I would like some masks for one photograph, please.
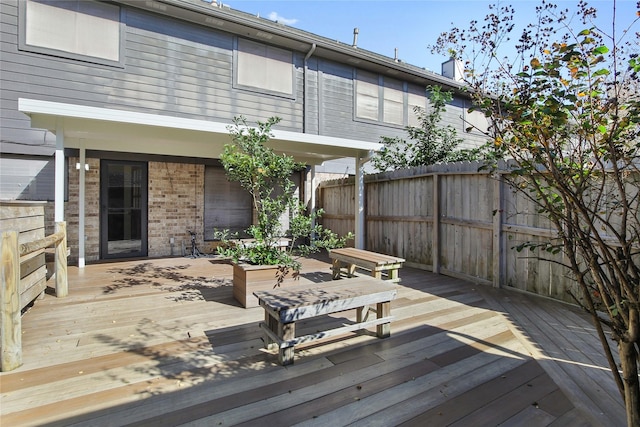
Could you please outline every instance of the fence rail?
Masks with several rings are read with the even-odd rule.
[[[557,234],[547,219],[538,214],[535,204],[509,186],[499,175],[478,171],[479,165],[475,163],[439,165],[367,176],[365,180],[365,248],[371,250],[405,258],[408,265],[499,287],[511,287],[565,301],[573,302],[567,291],[579,294],[576,284],[562,265],[562,254],[549,254],[547,258],[553,262],[543,262],[524,251],[518,252],[512,248],[524,242],[543,242]],[[322,182],[319,187],[318,204],[325,212],[322,218],[323,225],[340,234],[355,230],[355,187],[353,179]]]
[[[0,290],[0,316],[2,322],[0,326],[0,343],[1,347],[0,362],[0,371],[6,372],[14,369],[22,365],[21,320],[21,311],[33,300],[44,293],[46,286],[46,281],[43,275],[44,271],[44,255],[45,249],[51,246],[55,246],[55,291],[57,297],[64,297],[68,295],[67,266],[66,222],[57,222],[55,234],[29,242],[19,243],[19,231],[3,231],[0,250],[2,286]]]

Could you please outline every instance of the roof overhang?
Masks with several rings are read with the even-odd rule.
[[[62,131],[64,144],[64,148],[83,148],[91,150],[201,158],[219,158],[225,144],[230,143],[229,128],[231,122],[227,123],[121,110],[55,102],[20,98],[18,110],[30,116],[32,128],[46,129],[57,135]],[[275,151],[293,156],[296,160],[310,165],[323,163],[325,161],[348,157],[364,157],[381,148],[382,144],[356,140],[332,137],[273,129],[269,144]]]

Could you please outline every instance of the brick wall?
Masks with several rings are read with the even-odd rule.
[[[150,162],[149,166],[148,247],[150,257],[165,256],[171,255],[171,248],[170,239],[174,238],[173,255],[182,255],[182,244],[190,251],[190,236],[186,230],[196,231],[198,248],[203,250],[204,175],[204,165]]]
[[[89,165],[89,170],[85,172],[85,262],[95,261],[99,259],[100,205],[100,160],[87,158],[85,163]],[[79,203],[79,181],[80,171],[76,169],[76,164],[80,158],[69,157],[69,168],[68,172],[69,178],[69,195],[68,200],[65,204],[65,218],[67,222],[67,226],[68,240],[67,244],[70,249],[70,256],[68,260],[70,264],[77,264],[78,258],[78,231],[79,219],[78,215]]]
[[[203,240],[204,184],[204,165],[157,162],[149,162],[148,167],[148,257],[157,257],[183,254],[183,246],[190,252],[190,236],[186,230],[196,231],[198,248],[202,251],[206,250]],[[85,261],[90,262],[99,260],[100,224],[100,159],[88,159],[89,170],[85,172],[86,194],[85,203]],[[69,198],[65,205],[65,214],[68,232],[68,246],[71,252],[69,263],[78,264],[78,234],[79,172],[75,167],[78,158],[69,158]],[[171,237],[174,241],[173,249],[170,242]],[[53,215],[53,203],[50,214]]]

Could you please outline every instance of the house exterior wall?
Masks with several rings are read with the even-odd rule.
[[[94,261],[99,259],[100,250],[99,245],[100,239],[100,160],[95,158],[86,158],[85,163],[89,166],[89,170],[85,172],[85,257],[86,261]],[[79,218],[79,186],[80,174],[75,165],[80,159],[76,157],[69,157],[68,165],[68,199],[65,204],[65,220],[67,224],[67,246],[70,250],[69,263],[77,262],[78,256]]]
[[[18,50],[18,2],[8,0],[0,4],[2,19],[2,68],[1,85],[3,94],[0,103],[3,137],[3,152],[29,153],[51,155],[55,144],[55,137],[46,131],[31,129],[28,117],[18,111],[17,101],[20,96],[50,101],[61,101],[77,104],[199,119],[227,121],[242,113],[251,121],[276,115],[282,118],[281,128],[298,131],[302,130],[302,52],[293,52],[295,70],[295,99],[264,95],[257,92],[233,88],[233,35],[216,30],[125,6],[121,6],[125,35],[123,67],[113,67]]]
[[[204,251],[202,237],[204,232],[203,227],[204,197],[204,165],[200,164],[157,162],[149,162],[148,177],[149,182],[148,201],[149,218],[148,223],[148,252],[150,257],[156,257],[174,255],[182,255],[183,245],[190,254],[190,236],[186,230],[196,231],[198,248]],[[174,238],[174,247],[171,247],[170,238]]]
[[[250,122],[276,116],[283,118],[278,127],[287,130],[378,142],[381,136],[404,136],[404,126],[368,122],[354,118],[354,66],[311,57],[305,70],[304,57],[307,52],[293,51],[294,79],[294,95],[291,99],[233,87],[234,35],[217,30],[126,6],[120,6],[124,30],[123,67],[108,66],[18,50],[19,21],[17,0],[0,3],[2,31],[2,64],[0,110],[0,125],[3,132],[2,153],[13,153],[51,156],[55,145],[55,136],[48,131],[31,128],[28,117],[17,110],[17,99],[23,97],[142,112],[198,119],[230,122],[233,117],[243,114]],[[462,133],[464,100],[456,100],[443,119]],[[415,90],[417,85],[409,84]]]
[[[405,136],[404,126],[356,118],[355,112],[357,67],[352,65],[314,56],[305,57],[310,51],[290,49],[292,56],[293,92],[290,97],[239,87],[233,82],[238,36],[221,30],[119,3],[122,29],[122,58],[120,64],[108,65],[20,49],[20,0],[2,0],[0,4],[0,71],[0,132],[2,136],[0,154],[2,166],[17,158],[33,172],[11,175],[8,167],[0,169],[0,199],[53,200],[52,172],[56,137],[50,131],[31,128],[30,118],[18,110],[18,98],[26,98],[95,107],[230,123],[234,116],[243,115],[251,122],[277,116],[282,119],[277,128],[289,131],[376,142],[383,136]],[[148,157],[148,256],[180,255],[182,239],[189,243],[187,229],[196,229],[199,245],[203,245],[204,193],[215,190],[204,186],[204,169],[209,159],[193,159],[188,162],[157,161]],[[100,258],[100,158],[87,158],[85,217],[85,260],[92,261]],[[65,209],[72,258],[77,257],[79,172],[75,169],[76,158],[68,158],[68,196]],[[461,131],[465,128],[461,119],[463,100],[457,100],[446,113],[446,121]],[[318,171],[339,174],[352,171],[354,162],[343,161],[333,168],[324,166]],[[426,89],[415,83],[403,82],[408,91],[419,92]],[[104,143],[105,154],[109,152],[109,145]],[[174,248],[168,242],[174,237]]]
[[[197,244],[199,249],[206,250],[203,238],[204,165],[199,164],[150,161],[148,165],[148,257],[176,256],[183,255],[183,249],[190,250],[190,236],[187,230],[195,231],[198,237]],[[100,234],[100,204],[98,195],[100,191],[100,158],[85,158],[90,170],[85,171],[85,241],[85,259],[89,262],[100,260],[99,238]],[[79,171],[74,167],[79,158],[69,157],[69,198],[65,205],[65,216],[68,232],[68,246],[71,251],[70,262],[76,262],[78,258],[78,235]],[[53,205],[48,203],[45,218],[53,222]],[[47,230],[48,235],[53,231]],[[171,237],[174,241],[172,248]]]

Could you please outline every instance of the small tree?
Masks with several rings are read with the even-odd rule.
[[[627,28],[619,39],[615,31],[615,18],[610,33],[591,25],[597,11],[581,1],[577,13],[586,27],[580,31],[572,31],[569,12],[545,2],[537,8],[538,20],[524,31],[518,41],[516,58],[499,59],[498,48],[513,29],[513,7],[493,8],[481,28],[474,21],[468,30],[454,29],[440,37],[436,49],[467,58],[467,80],[478,109],[492,119],[490,157],[509,160],[511,173],[504,176],[512,186],[537,204],[540,212],[550,219],[557,232],[557,237],[543,244],[526,242],[518,246],[518,250],[530,250],[542,260],[545,252],[563,252],[566,265],[582,291],[574,299],[591,314],[615,379],[625,402],[629,426],[640,426],[640,391],[638,379],[640,355],[640,117],[638,35]],[[621,374],[606,338],[605,328],[609,329],[616,343],[620,359]],[[611,3],[615,17],[616,1]]]
[[[429,86],[429,94],[430,109],[426,110],[419,107],[414,107],[414,113],[418,116],[419,126],[407,126],[406,131],[410,140],[397,137],[382,137],[380,142],[384,145],[375,155],[372,160],[373,165],[380,171],[394,170],[451,161],[472,160],[475,156],[475,150],[455,150],[463,140],[457,136],[456,130],[450,125],[442,126],[442,115],[446,109],[446,104],[452,100],[454,95],[449,91],[442,91],[441,86]]]
[[[230,257],[236,262],[241,261],[257,265],[278,265],[282,267],[281,280],[290,269],[297,272],[300,267],[297,257],[309,255],[323,248],[327,249],[344,246],[347,240],[354,237],[351,233],[342,237],[316,223],[322,214],[322,209],[308,214],[305,205],[297,198],[295,185],[291,178],[293,174],[304,168],[304,164],[296,162],[291,156],[276,153],[266,145],[272,135],[271,128],[281,120],[275,116],[264,122],[257,122],[257,127],[249,127],[244,117],[237,117],[229,128],[232,144],[225,144],[221,160],[229,180],[236,181],[251,194],[253,208],[257,221],[245,231],[255,240],[248,244],[240,243],[225,230],[217,230],[215,236],[226,244],[219,246],[218,253]],[[279,241],[284,237],[292,239],[290,244],[285,251],[280,248]],[[281,222],[283,216],[289,214],[289,229],[283,229]]]

